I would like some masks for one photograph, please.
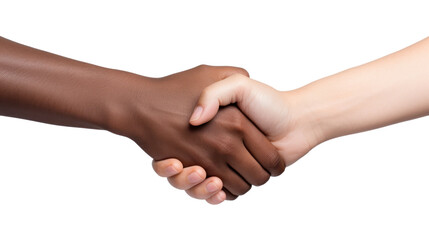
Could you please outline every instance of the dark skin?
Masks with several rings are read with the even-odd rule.
[[[222,179],[228,199],[233,199],[247,192],[252,185],[263,185],[271,175],[279,175],[284,171],[285,165],[275,148],[255,126],[236,108],[232,106],[222,109],[213,121],[199,127],[190,127],[188,120],[202,89],[214,82],[221,80],[233,74],[248,74],[241,68],[201,66],[162,78],[150,78],[122,71],[104,68],[66,58],[22,45],[0,37],[0,115],[26,119],[58,125],[106,130],[132,139],[147,153],[156,160],[160,160],[173,157],[180,159],[185,167],[195,165],[203,166],[209,176],[217,176]]]

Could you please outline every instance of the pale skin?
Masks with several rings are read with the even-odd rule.
[[[345,135],[357,133],[429,115],[429,37],[419,42],[399,51],[379,59],[318,80],[298,89],[290,91],[278,91],[266,85],[239,74],[234,75],[211,85],[204,90],[190,120],[190,124],[197,126],[211,120],[216,114],[220,106],[228,105],[234,103],[264,132],[283,157],[287,166],[295,162],[316,146],[327,140]],[[177,188],[185,190],[192,197],[205,200],[212,204],[218,204],[225,200],[225,194],[222,190],[222,181],[216,177],[207,178],[204,169],[198,166],[183,168],[181,162],[176,159],[169,159],[153,163],[154,170],[161,176],[167,177],[171,185]]]

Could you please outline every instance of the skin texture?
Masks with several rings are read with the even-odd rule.
[[[197,165],[204,167],[205,171],[190,178],[192,183],[198,182],[198,178],[216,175],[223,181],[216,180],[219,187],[223,187],[223,193],[227,199],[233,199],[247,192],[252,185],[263,185],[271,175],[280,175],[284,170],[285,166],[276,149],[254,125],[234,105],[223,108],[213,120],[208,123],[198,127],[191,126],[188,121],[193,108],[202,90],[211,84],[234,74],[248,74],[245,70],[239,68],[202,66],[161,78],[149,78],[126,72],[104,68],[66,58],[28,47],[0,37],[0,115],[21,118],[58,125],[108,130],[112,132],[132,139],[147,153],[156,160],[174,157],[181,159],[183,166],[187,167]]]
[[[429,37],[421,41],[402,50],[366,64],[321,79],[293,91],[281,92],[261,83],[242,75],[233,75],[224,80],[213,84],[205,89],[198,102],[197,106],[202,107],[202,112],[192,116],[190,122],[195,126],[211,120],[216,114],[220,106],[236,103],[239,108],[261,129],[279,150],[287,165],[292,164],[316,146],[330,139],[373,129],[420,117],[429,115]],[[190,188],[206,189],[208,183],[202,180]],[[186,167],[183,171],[179,168],[176,174],[183,175],[181,179],[186,179],[186,174],[190,173]],[[168,164],[177,164],[178,160],[174,159],[168,159]],[[211,203],[219,203],[224,200],[213,201],[210,197],[206,199]],[[155,169],[159,173],[165,170],[155,165]],[[201,198],[205,194],[200,195],[193,193],[192,197]],[[174,182],[172,184],[181,184],[181,182]]]
[[[269,179],[270,175],[279,175],[284,169],[284,164],[278,154],[276,149],[265,137],[237,108],[230,106],[223,109],[213,121],[198,127],[189,126],[188,120],[193,107],[202,89],[212,83],[222,79],[225,72],[205,66],[182,72],[159,79],[153,79],[151,85],[151,104],[139,104],[139,100],[130,102],[126,104],[133,114],[130,118],[125,117],[124,124],[113,124],[117,126],[126,126],[125,130],[121,128],[113,131],[131,138],[151,156],[156,160],[174,157],[181,159],[184,166],[198,165],[203,164],[209,176],[215,175],[224,180],[224,186],[226,190],[236,196],[241,195],[248,191],[251,185],[262,185]],[[132,88],[141,91],[142,86],[136,85]],[[137,94],[135,96],[143,96],[147,94]],[[125,92],[128,96],[131,89]]]

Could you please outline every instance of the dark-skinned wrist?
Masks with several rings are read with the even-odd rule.
[[[151,99],[148,95],[148,92],[154,92],[154,79],[127,72],[116,70],[110,70],[109,76],[105,80],[105,85],[101,97],[100,105],[102,109],[102,114],[96,117],[96,124],[100,126],[104,130],[133,139],[133,136],[137,134],[132,129],[134,128],[136,123],[137,107],[146,109],[150,103]],[[141,119],[139,118],[140,123]]]

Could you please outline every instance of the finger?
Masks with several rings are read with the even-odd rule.
[[[225,106],[234,103],[239,102],[243,100],[243,96],[248,89],[251,83],[250,79],[241,74],[235,74],[221,81],[214,83],[203,90],[197,104],[191,117],[189,121],[191,125],[197,126],[207,122],[211,120],[215,116],[219,109],[219,106]]]
[[[201,183],[187,190],[186,191],[188,195],[194,198],[201,199],[207,199],[216,194],[220,191],[222,190],[223,184],[221,180],[217,177],[211,177],[206,179]]]
[[[174,159],[170,158],[172,159],[159,160],[155,161],[154,159],[152,162],[152,166],[154,170],[159,176],[164,177],[170,177],[175,175],[179,173],[183,170],[183,166],[181,162],[177,159]]]
[[[275,146],[273,146],[269,140],[250,122],[249,122],[252,126],[245,128],[248,130],[244,131],[243,141],[246,148],[256,160],[259,164],[273,176],[277,176],[283,173],[285,169],[286,165],[284,160],[279,153]]]
[[[270,175],[258,162],[249,152],[243,144],[241,149],[236,152],[232,159],[228,161],[228,164],[249,183],[252,185],[259,186],[264,184],[270,179]],[[252,126],[250,128],[256,128]]]
[[[225,199],[226,201],[226,195],[224,191],[220,191],[218,192],[214,195],[207,199],[205,200],[209,203],[215,205],[222,203]]]
[[[222,190],[225,194],[225,199],[228,200],[235,200],[238,196],[233,194],[224,187]]]
[[[206,173],[204,169],[198,166],[190,166],[192,167],[187,167],[183,169],[183,171],[178,174],[168,178],[169,183],[174,187],[182,190],[186,190],[191,188],[203,182],[206,177]]]
[[[227,197],[231,197],[236,198],[236,196],[243,195],[251,189],[251,185],[244,180],[233,168],[228,165],[225,167],[222,181],[223,180],[224,189],[227,194]],[[228,196],[228,192],[231,193],[231,196]]]

